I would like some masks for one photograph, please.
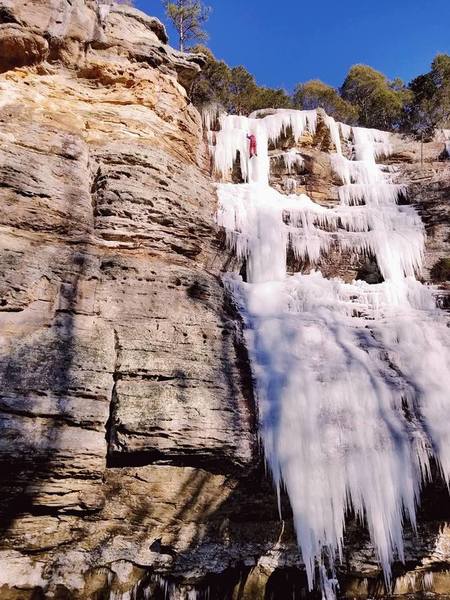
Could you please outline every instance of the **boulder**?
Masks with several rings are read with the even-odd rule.
[[[45,61],[49,53],[49,46],[47,40],[41,36],[24,29],[18,25],[14,24],[0,24],[0,73],[19,67],[30,66]]]

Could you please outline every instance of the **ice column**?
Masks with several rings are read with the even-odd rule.
[[[329,599],[335,583],[324,575],[342,557],[345,523],[350,507],[367,526],[387,583],[390,579],[392,561],[404,558],[403,537],[404,516],[414,525],[422,482],[430,475],[429,461],[432,454],[448,480],[450,476],[450,399],[450,339],[445,314],[436,309],[431,290],[415,279],[423,264],[424,228],[413,207],[396,204],[405,189],[392,183],[376,161],[391,152],[389,133],[342,125],[327,117],[325,121],[337,151],[331,162],[342,184],[339,189],[340,205],[334,208],[321,207],[306,196],[283,195],[270,187],[269,146],[289,131],[297,147],[305,131],[315,134],[317,115],[309,111],[277,111],[270,114],[256,113],[250,117],[223,116],[214,151],[215,171],[227,181],[238,158],[245,184],[218,184],[218,222],[225,228],[229,247],[247,263],[247,282],[231,275],[225,278],[242,312],[255,381],[260,419],[260,433],[267,461],[278,489],[283,485],[290,497],[295,529],[311,587],[319,567],[322,592]],[[313,266],[332,249],[375,257],[385,282],[376,285],[325,279],[319,271],[287,275],[287,251]],[[249,160],[246,136],[251,132],[257,136],[259,156]]]

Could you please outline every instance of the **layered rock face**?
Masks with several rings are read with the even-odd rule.
[[[214,225],[215,195],[209,175],[198,112],[189,103],[185,87],[200,69],[194,59],[171,50],[161,23],[132,9],[115,6],[102,23],[94,2],[46,2],[0,2],[2,58],[0,88],[1,258],[0,263],[1,397],[2,539],[0,586],[2,598],[9,587],[46,589],[51,598],[59,584],[89,599],[96,590],[85,581],[92,568],[105,567],[109,577],[111,564],[122,559],[143,567],[174,562],[171,553],[187,551],[202,522],[231,492],[227,474],[244,470],[252,459],[255,443],[254,416],[248,366],[238,321],[217,275],[222,260]],[[174,549],[168,554],[160,550],[157,542]]]
[[[440,305],[445,308],[449,308],[450,282],[449,283],[450,269],[450,161],[445,149],[445,144],[441,140],[424,144],[422,148],[420,143],[397,139],[397,154],[392,157],[395,162],[400,163],[397,178],[407,184],[408,196],[408,201],[414,204],[424,223],[427,236],[423,278],[437,285]],[[448,265],[443,269],[439,268],[440,264]]]
[[[189,102],[188,90],[202,59],[173,51],[160,22],[126,6],[113,6],[108,12],[90,0],[0,0],[0,195],[2,204],[0,245],[0,423],[1,497],[0,598],[135,598],[192,597],[192,586],[213,598],[287,598],[305,588],[305,581],[285,497],[280,520],[271,484],[265,473],[258,445],[251,376],[239,318],[221,283],[220,270],[238,267],[224,249],[214,221],[216,198],[198,112]],[[428,271],[441,258],[448,257],[448,163],[438,161],[438,147],[426,146],[424,169],[420,168],[418,149],[399,141],[399,175],[411,182],[411,199],[418,204],[429,230]],[[440,527],[449,516],[446,491],[433,489],[427,495],[417,537],[412,531],[407,541],[407,567],[397,565],[397,575],[412,571],[411,578],[397,580],[397,593],[430,588],[429,570],[443,571],[450,560],[450,534]],[[305,190],[316,202],[337,202],[329,161],[330,141],[320,135],[302,146],[303,166],[279,167],[279,189]],[[373,595],[380,585],[380,570],[364,532],[352,523],[342,573],[347,595]],[[361,267],[336,260],[321,267],[352,279]],[[433,578],[436,593],[450,590],[445,574]]]

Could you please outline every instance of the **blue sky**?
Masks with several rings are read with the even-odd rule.
[[[406,81],[427,70],[434,55],[439,52],[450,53],[450,0],[277,0],[205,0],[214,9],[207,26],[210,37],[208,45],[217,57],[223,59],[231,66],[242,64],[255,76],[259,84],[291,90],[297,82],[318,78],[336,87],[341,84],[350,66],[356,63],[368,64],[382,71],[391,78],[400,77]],[[161,0],[136,0],[137,7],[165,21]],[[171,45],[176,45],[176,37],[169,27]]]

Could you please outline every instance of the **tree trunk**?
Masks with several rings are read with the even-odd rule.
[[[180,41],[179,46],[180,51],[183,52],[184,50],[184,25],[183,20],[182,18],[180,22],[180,26],[179,41]]]

